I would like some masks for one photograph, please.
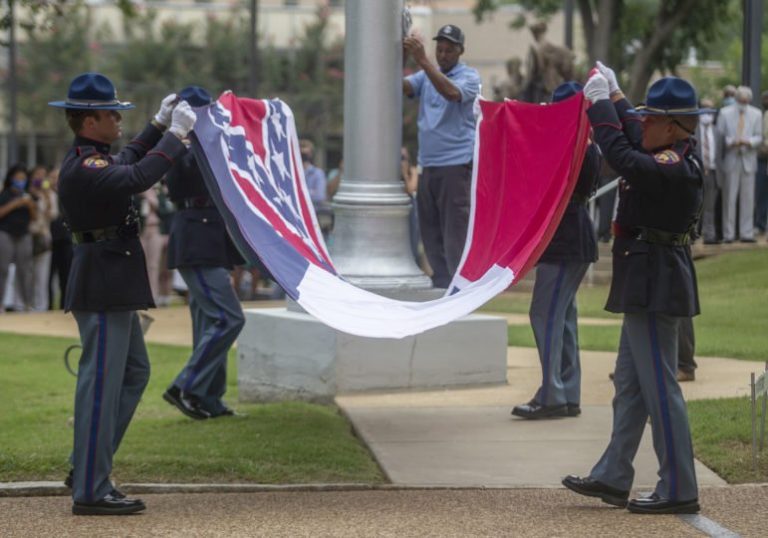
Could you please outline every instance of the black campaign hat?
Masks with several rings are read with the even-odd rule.
[[[125,110],[135,108],[130,102],[122,102],[118,100],[114,85],[108,77],[98,73],[89,72],[76,76],[70,84],[66,100],[49,102],[49,106],[68,109],[95,110]]]
[[[629,110],[630,113],[641,115],[698,115],[714,112],[714,109],[704,108],[699,108],[695,89],[688,81],[675,77],[665,77],[652,84],[648,91],[645,104]]]
[[[437,34],[433,39],[434,40],[446,39],[447,40],[457,44],[464,45],[465,38],[464,34],[460,28],[454,25],[444,25],[444,26],[440,28]]]
[[[558,102],[566,99],[582,91],[583,89],[582,85],[577,82],[573,81],[568,81],[559,85],[553,92],[551,98],[551,102]]]
[[[210,94],[206,90],[201,87],[192,85],[181,90],[178,95],[179,99],[188,102],[191,107],[201,107],[209,105],[213,100]]]

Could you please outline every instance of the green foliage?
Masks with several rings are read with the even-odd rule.
[[[64,148],[71,138],[59,110],[54,110],[42,104],[66,95],[69,82],[76,74],[89,70],[99,70],[115,82],[121,99],[133,102],[137,109],[123,115],[125,138],[141,129],[156,110],[164,96],[191,84],[203,86],[215,97],[226,89],[247,96],[250,70],[249,43],[250,35],[249,14],[242,4],[234,4],[226,16],[210,16],[194,24],[168,18],[158,23],[157,13],[152,9],[137,11],[129,1],[117,17],[98,28],[94,27],[89,6],[81,0],[67,4],[67,10],[44,9],[24,23],[25,39],[20,40],[18,70],[20,120],[22,126],[30,126],[38,132],[56,135]],[[262,48],[260,55],[257,97],[280,97],[293,108],[299,134],[314,139],[318,148],[323,149],[330,134],[340,139],[343,129],[343,42],[328,43],[328,10],[319,9],[317,16],[306,28],[304,35],[293,49]],[[120,33],[125,39],[118,43],[114,37]]]
[[[247,415],[200,422],[188,419],[161,399],[161,394],[188,358],[190,349],[182,347],[149,344],[148,349],[152,366],[150,382],[116,458],[114,478],[120,481],[159,482],[239,482],[282,483],[333,482],[381,482],[384,478],[364,447],[360,445],[335,407],[295,402],[268,404],[234,404],[237,410]],[[36,337],[0,333],[0,349],[14,351],[4,356],[0,388],[5,403],[0,408],[0,482],[15,480],[62,480],[68,469],[67,458],[72,445],[71,418],[75,380],[64,368],[61,354],[73,340],[64,338]],[[231,352],[227,396],[231,403],[237,399],[235,354]]]
[[[696,262],[701,308],[702,314],[694,318],[696,337],[696,355],[702,356],[728,357],[751,360],[765,360],[768,347],[768,333],[764,329],[763,311],[768,300],[768,288],[764,285],[768,278],[768,251],[763,248],[749,251],[734,252],[702,260]],[[617,349],[619,326],[592,326],[581,324],[579,328],[580,346],[585,349],[612,351]],[[620,319],[620,316],[606,312],[603,308],[608,294],[608,286],[582,287],[577,296],[580,317],[592,317]],[[530,293],[515,292],[499,296],[482,308],[486,311],[527,313],[530,303]],[[509,327],[509,344],[534,347],[535,343],[529,325]]]

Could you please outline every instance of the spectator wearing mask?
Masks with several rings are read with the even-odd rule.
[[[29,192],[35,200],[37,205],[36,217],[31,221],[30,228],[33,245],[33,274],[32,297],[32,309],[36,311],[46,311],[49,306],[49,300],[48,285],[50,277],[52,250],[51,223],[59,216],[58,199],[56,193],[52,190],[48,181],[46,167],[38,165],[33,168],[30,174]]]
[[[715,225],[716,217],[716,202],[722,186],[722,176],[718,172],[721,165],[721,139],[714,123],[715,113],[707,113],[700,115],[696,133],[697,144],[695,150],[702,162],[703,168],[703,203],[701,221],[701,234],[705,244],[719,244]],[[700,104],[702,108],[711,109],[714,103],[708,99],[702,99]]]
[[[29,232],[30,222],[36,217],[37,209],[35,201],[27,191],[28,183],[28,174],[26,169],[21,163],[13,166],[7,171],[0,196],[0,291],[4,296],[10,263],[15,264],[16,272],[16,277],[19,281],[20,301],[24,310],[28,310],[31,306],[32,294],[32,237]],[[4,297],[0,304],[0,313],[4,310]]]

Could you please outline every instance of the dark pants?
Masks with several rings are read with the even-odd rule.
[[[433,271],[432,281],[434,287],[443,288],[448,287],[460,262],[466,240],[470,209],[472,165],[469,164],[439,167],[425,167],[419,179],[417,200],[420,231],[428,261]]]
[[[768,221],[768,160],[764,159],[758,159],[758,165],[755,183],[755,207],[754,224],[758,231],[762,233],[766,231],[766,225]]]
[[[53,241],[52,245],[51,268],[49,279],[49,309],[55,310],[53,292],[53,285],[54,279],[58,279],[60,293],[59,308],[63,309],[67,281],[72,261],[73,253],[73,246],[70,239]]]
[[[686,318],[680,318],[678,329],[678,369],[688,372],[692,372],[697,368],[697,364],[694,359],[695,347],[695,340],[693,322],[692,318],[688,317]]]

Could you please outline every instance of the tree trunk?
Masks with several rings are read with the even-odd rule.
[[[673,10],[669,9],[673,0],[664,0],[660,6],[656,18],[655,30],[644,43],[642,49],[638,52],[630,69],[630,84],[627,96],[631,102],[638,102],[644,98],[646,88],[653,74],[655,62],[669,38],[677,27],[689,16],[695,6],[695,0],[687,0],[683,2]]]

